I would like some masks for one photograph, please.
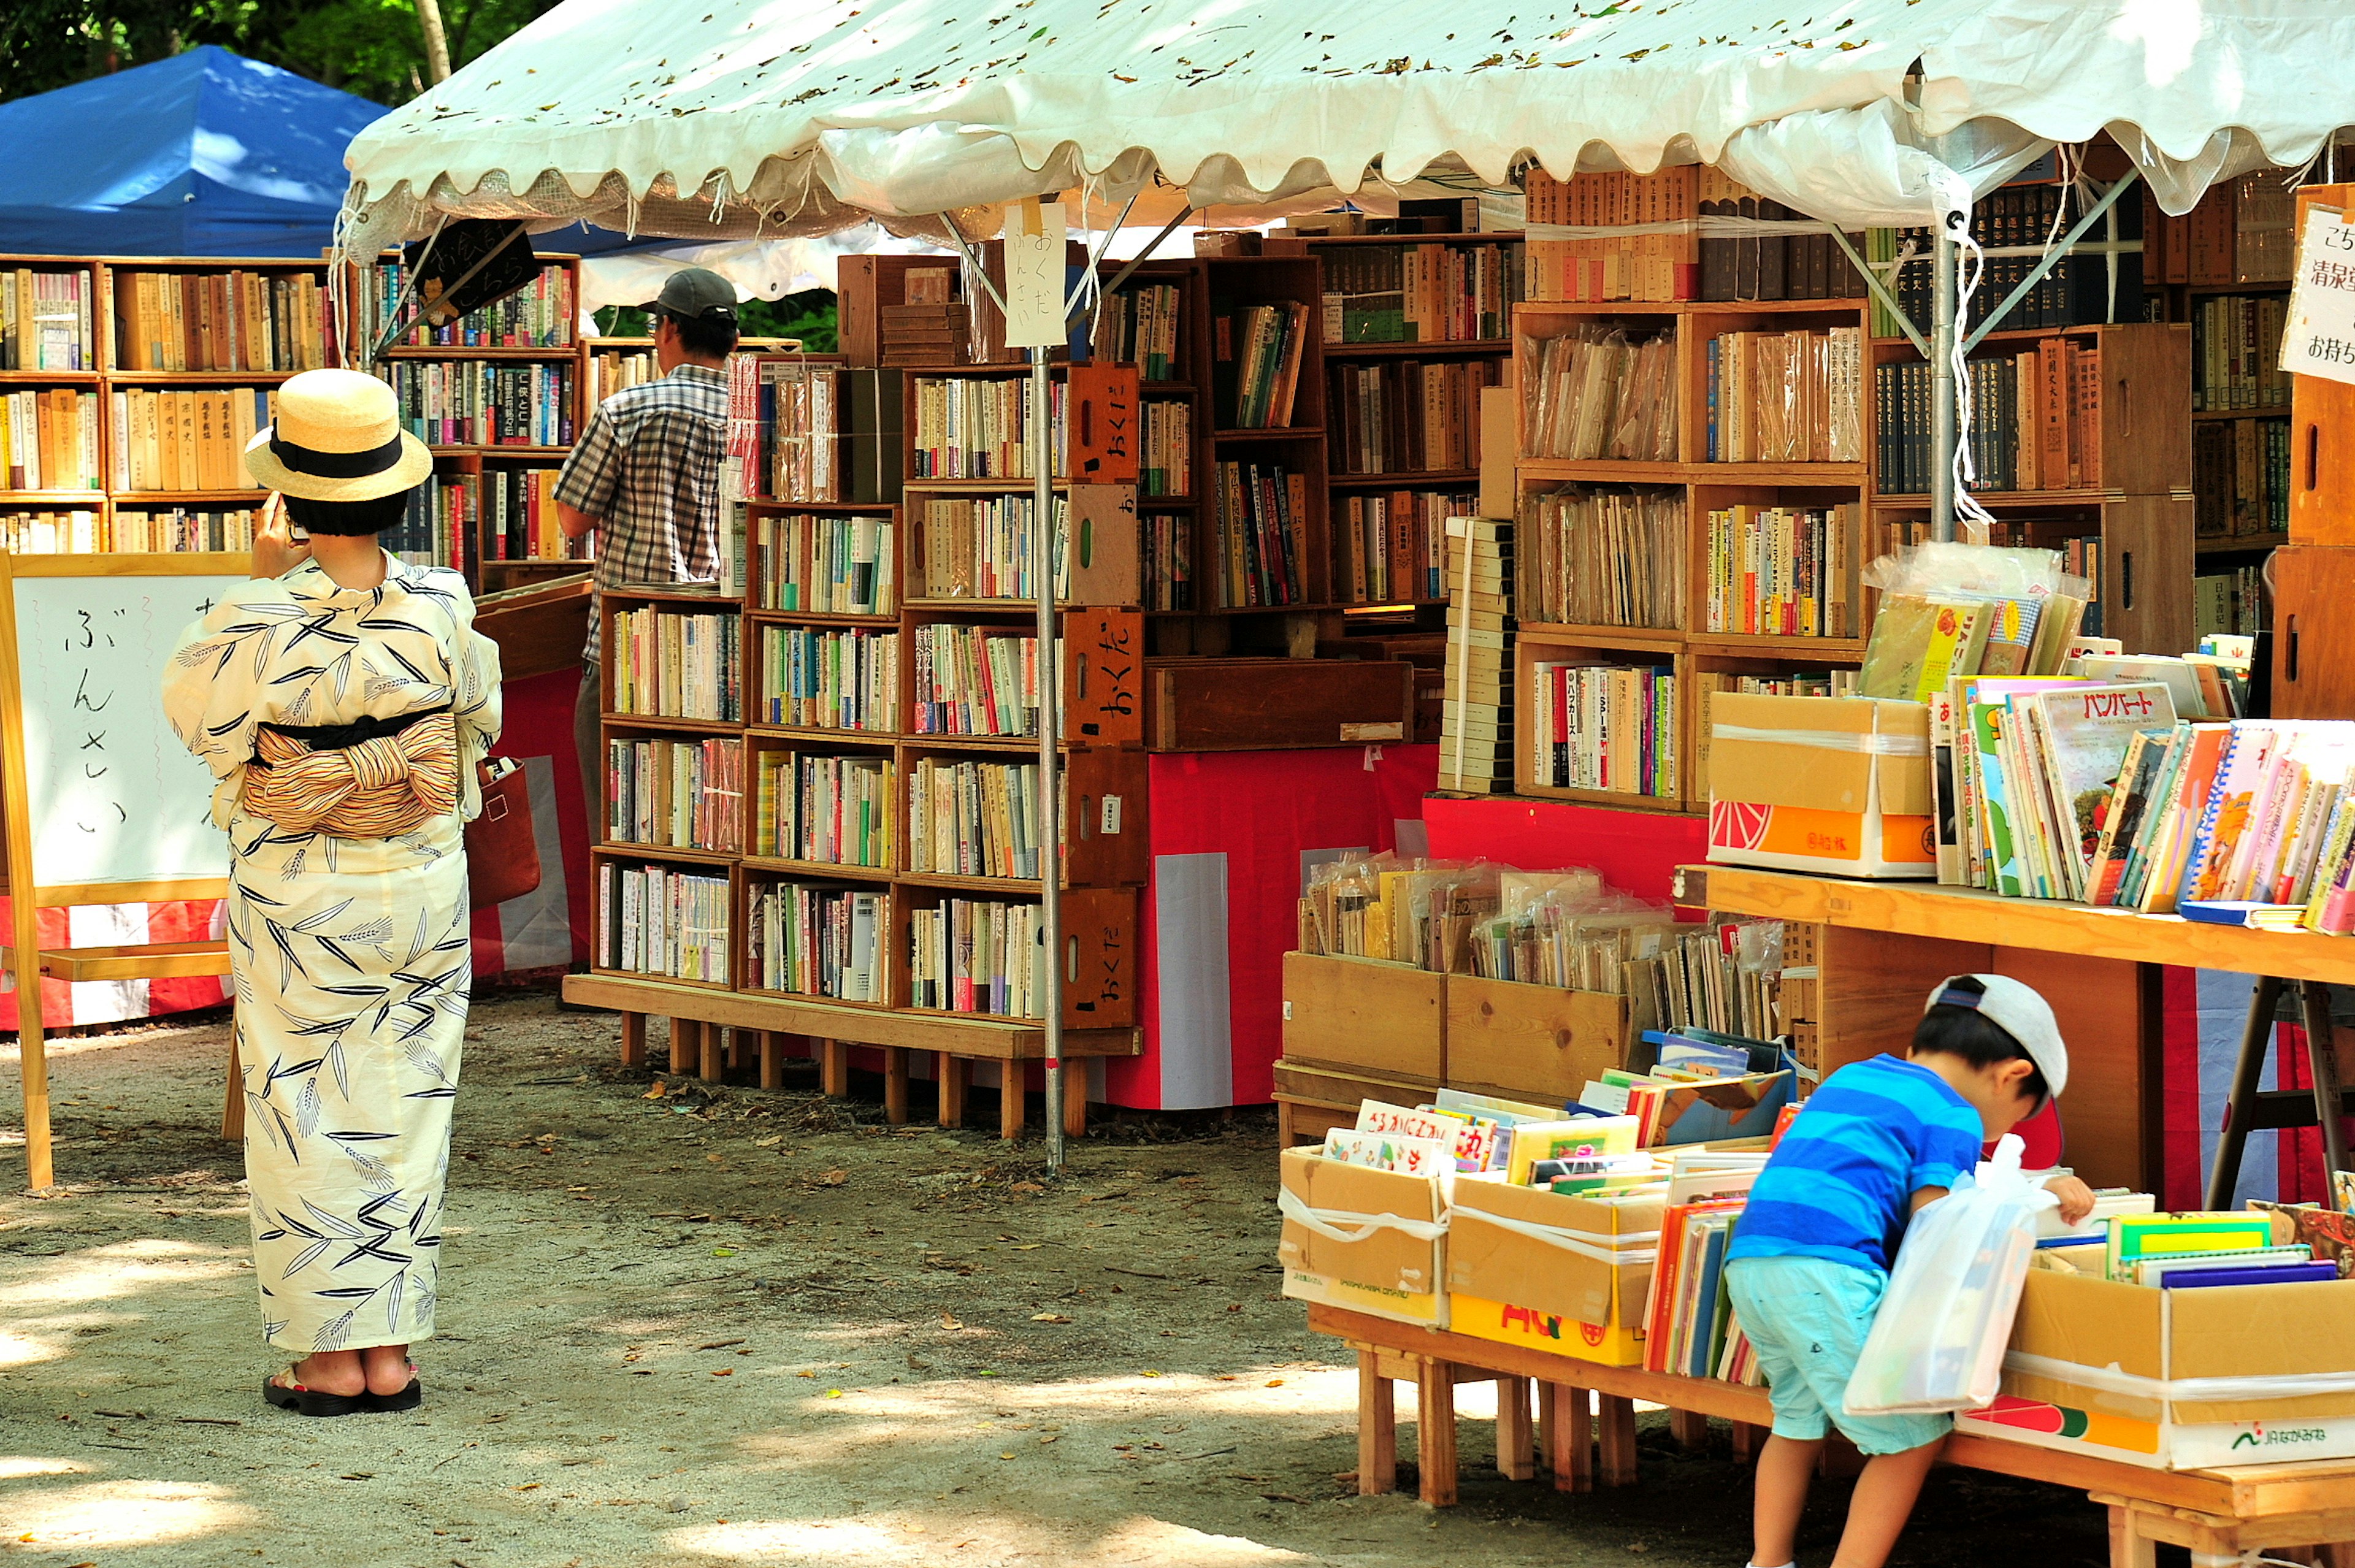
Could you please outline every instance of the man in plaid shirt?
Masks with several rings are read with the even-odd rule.
[[[711,581],[718,576],[718,531],[729,398],[725,364],[738,341],[737,296],[730,282],[707,269],[686,269],[671,275],[648,312],[661,379],[617,391],[593,413],[581,440],[563,465],[555,490],[560,523],[569,538],[598,531],[592,599],[575,730],[586,801],[593,821],[600,807],[602,770],[599,743],[602,592],[627,583]]]

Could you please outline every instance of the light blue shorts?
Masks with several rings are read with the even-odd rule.
[[[1774,1435],[1795,1440],[1821,1440],[1834,1425],[1866,1456],[1896,1455],[1939,1440],[1952,1430],[1951,1415],[1915,1413],[1860,1416],[1842,1411],[1845,1392],[1888,1282],[1885,1275],[1816,1257],[1785,1256],[1735,1259],[1727,1268],[1728,1287],[1736,1318],[1750,1340],[1769,1382]]]

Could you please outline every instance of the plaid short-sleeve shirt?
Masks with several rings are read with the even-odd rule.
[[[630,582],[711,581],[717,577],[721,472],[726,439],[729,380],[723,371],[689,364],[677,367],[666,377],[613,393],[592,415],[581,439],[562,467],[554,493],[559,501],[600,519],[593,581],[601,592]],[[594,663],[600,656],[601,603],[592,597],[585,659]]]

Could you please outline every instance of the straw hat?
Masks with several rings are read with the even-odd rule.
[[[432,455],[422,442],[401,429],[393,389],[377,378],[348,369],[325,368],[291,377],[278,390],[275,422],[257,434],[245,452],[246,467],[261,486],[299,498],[336,501],[368,500],[405,491],[421,482],[432,470]]]

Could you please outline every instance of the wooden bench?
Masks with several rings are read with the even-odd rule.
[[[1001,1095],[1000,1136],[1011,1141],[1022,1136],[1027,1104],[1020,1083],[1027,1062],[1045,1058],[1045,1030],[1034,1021],[922,1014],[758,995],[594,973],[566,977],[563,992],[568,1002],[615,1010],[622,1018],[621,1059],[626,1067],[645,1064],[647,1018],[671,1019],[670,1072],[718,1082],[757,1052],[762,1087],[780,1086],[784,1039],[797,1035],[815,1041],[824,1093],[833,1098],[848,1095],[851,1048],[869,1046],[883,1053],[886,1119],[896,1125],[908,1122],[912,1056],[919,1051],[934,1056],[942,1126],[962,1126],[974,1061],[997,1061],[1007,1086]],[[1067,1029],[1062,1035],[1065,1132],[1076,1137],[1086,1130],[1086,1059],[1136,1054],[1141,1049],[1140,1030]]]
[[[1527,1413],[1532,1388],[1539,1401],[1539,1438],[1554,1487],[1566,1492],[1635,1483],[1634,1404],[1637,1400],[1667,1406],[1678,1440],[1693,1443],[1710,1416],[1733,1422],[1737,1456],[1747,1456],[1772,1419],[1765,1389],[1596,1364],[1312,1303],[1307,1326],[1348,1343],[1357,1353],[1359,1374],[1359,1490],[1366,1494],[1389,1491],[1396,1483],[1395,1382],[1417,1383],[1417,1476],[1422,1500],[1433,1507],[1454,1504],[1459,1493],[1453,1389],[1463,1382],[1498,1382],[1498,1467],[1509,1479],[1534,1479]],[[2154,1568],[2158,1542],[2190,1549],[2193,1568],[2226,1568],[2252,1551],[2330,1568],[2355,1568],[2355,1459],[2171,1472],[1976,1435],[1949,1437],[1941,1462],[2083,1489],[2109,1513],[2112,1568]]]

